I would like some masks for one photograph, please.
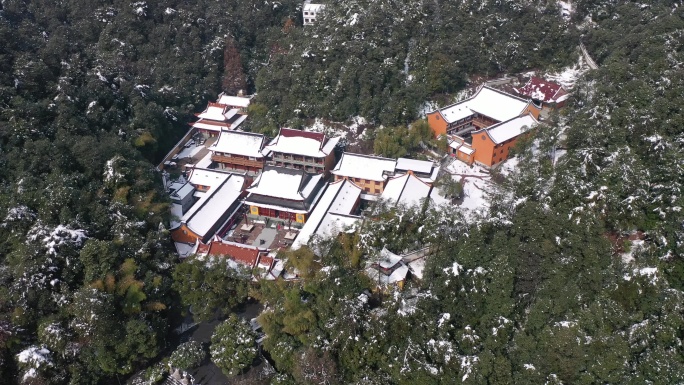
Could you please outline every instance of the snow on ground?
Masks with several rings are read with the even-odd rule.
[[[451,204],[451,199],[446,198],[439,189],[438,187],[433,187],[433,188],[430,194],[430,198],[431,198],[434,205],[439,206],[446,204]]]
[[[440,107],[440,103],[433,101],[425,100],[418,110],[418,114],[420,118],[425,118],[427,114],[436,110]],[[447,104],[448,105],[454,104],[462,101],[472,96],[475,90],[476,89],[468,87],[462,90],[455,94]],[[446,106],[442,106],[442,108]]]
[[[483,167],[476,165],[470,166],[459,160],[455,160],[445,168],[454,180],[461,182],[463,187],[463,194],[462,201],[459,206],[463,209],[466,215],[476,218],[485,214],[489,208],[489,193],[496,187],[491,180],[491,175],[489,170]],[[448,200],[441,195],[437,188],[431,195],[435,203],[438,204]]]
[[[498,171],[502,176],[507,177],[511,175],[513,173],[517,171],[520,159],[518,157],[514,157],[507,160],[499,166]]]
[[[446,171],[452,174],[467,176],[471,176],[484,177],[489,178],[490,174],[489,170],[477,165],[470,166],[465,163],[461,161],[456,159],[451,164],[447,166]]]
[[[368,124],[367,120],[364,118],[360,116],[355,116],[357,117],[352,118],[352,124],[348,128],[354,132],[358,130],[359,126],[366,125]]]
[[[360,125],[366,124],[366,120],[362,117],[357,116],[357,117],[352,118],[352,123],[348,125],[337,123],[328,124],[319,118],[316,118],[314,122],[311,126],[304,127],[304,131],[319,132],[324,133],[330,137],[335,137],[337,136],[346,137],[348,133],[354,135]]]
[[[571,66],[565,68],[559,72],[555,73],[548,73],[544,75],[544,78],[550,81],[554,81],[563,86],[567,91],[573,88],[578,78],[590,69],[588,65],[585,63],[584,58],[580,55],[577,63]]]
[[[490,191],[491,186],[491,182],[488,180],[473,178],[463,178],[463,200],[461,207],[474,214],[484,214],[489,207],[488,195],[488,191]]]
[[[472,219],[482,218],[486,215],[489,209],[491,196],[499,186],[491,180],[491,174],[489,169],[476,165],[470,166],[465,163],[455,159],[452,163],[445,167],[445,171],[451,174],[453,179],[462,183],[463,189],[463,194],[461,202],[458,206],[462,208],[465,214]],[[518,170],[520,158],[511,158],[504,162],[498,167],[497,172],[507,178]],[[439,205],[450,201],[441,194],[438,188],[435,188],[431,194],[434,203]],[[557,157],[563,156],[564,152],[558,150]]]
[[[368,124],[367,120],[359,115],[351,119],[351,123],[347,124],[346,123],[326,122],[319,118],[315,119],[314,123],[310,126],[304,127],[304,131],[319,132],[324,133],[329,137],[341,137],[345,139],[348,145],[352,146],[358,144],[359,140],[363,140],[362,135],[358,135],[359,128]]]

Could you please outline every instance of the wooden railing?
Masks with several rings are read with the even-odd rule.
[[[259,168],[263,168],[265,162],[261,161],[251,160],[243,158],[237,157],[230,157],[213,154],[212,153],[211,160],[220,163],[228,164],[232,164],[251,167]]]
[[[275,154],[272,156],[272,160],[275,161],[294,163],[308,165],[313,165],[324,166],[324,159],[320,158],[306,157],[286,155],[284,156],[279,154]]]

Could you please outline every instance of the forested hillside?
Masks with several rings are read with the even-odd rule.
[[[300,126],[306,119],[320,117],[340,121],[359,115],[376,124],[403,125],[416,119],[425,101],[448,102],[472,75],[493,75],[530,69],[558,69],[574,61],[581,40],[601,67],[579,80],[568,106],[544,124],[534,139],[518,149],[521,167],[505,179],[485,218],[466,217],[456,208],[434,207],[423,213],[410,209],[385,211],[354,235],[328,241],[328,252],[319,260],[305,248],[288,256],[302,274],[302,281],[265,283],[250,290],[267,308],[260,318],[267,337],[262,345],[277,370],[260,383],[289,384],[505,384],[679,383],[684,376],[684,267],[683,252],[684,114],[684,3],[672,0],[645,3],[584,0],[573,2],[573,12],[564,18],[556,1],[332,1],[313,27],[302,28],[300,1],[40,1],[3,0],[0,9],[0,378],[10,384],[99,384],[120,383],[168,350],[168,336],[190,295],[227,311],[246,294],[243,286],[213,273],[211,282],[188,291],[182,278],[206,276],[201,263],[178,268],[166,229],[168,203],[153,165],[186,130],[188,121],[222,90],[257,92],[248,122],[254,131],[271,132],[282,124]],[[374,287],[361,268],[383,245],[396,252],[434,245],[423,280],[386,295],[361,294]],[[568,150],[556,163],[548,157],[559,146]]]
[[[279,108],[269,110],[263,125],[296,124],[297,118],[322,117],[340,121],[359,115],[373,122],[387,125],[407,123],[415,119],[425,100],[458,91],[465,85],[470,75],[475,74],[494,76],[501,73],[533,68],[559,67],[574,60],[573,52],[579,34],[561,18],[559,5],[553,1],[520,1],[506,2],[466,1],[403,1],[389,0],[373,1],[356,0],[331,3],[314,26],[289,30],[279,42],[267,65],[257,75],[258,102]]]
[[[222,90],[224,80],[228,87],[251,87],[250,63],[261,62],[269,35],[279,32],[288,17],[296,17],[297,2],[266,2],[154,1],[42,1],[4,0],[0,9],[0,252],[0,383],[90,384],[122,381],[168,347],[167,334],[181,308],[170,278],[177,260],[164,225],[168,222],[168,201],[153,165],[186,132],[189,118]],[[238,71],[224,72],[224,62],[236,63]]]

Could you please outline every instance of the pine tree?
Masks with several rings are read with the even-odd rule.
[[[240,54],[234,39],[230,37],[225,38],[224,59],[224,68],[222,85],[223,87],[223,91],[230,95],[236,95],[241,91],[245,92],[247,86]]]

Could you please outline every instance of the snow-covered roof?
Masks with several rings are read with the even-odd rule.
[[[196,162],[195,167],[200,168],[207,168],[211,166],[212,162],[211,156],[212,154],[211,152],[207,152],[203,158]]]
[[[264,156],[261,151],[264,145],[266,139],[264,135],[260,134],[237,131],[222,131],[219,136],[215,144],[210,147],[211,151],[231,154],[258,158],[262,158]]]
[[[247,190],[252,194],[257,194],[272,197],[298,201],[306,200],[316,187],[323,176],[322,174],[309,174],[303,171],[267,166],[254,182]]]
[[[350,177],[376,181],[383,181],[387,179],[386,172],[393,172],[397,161],[394,159],[344,152],[334,169],[330,171],[335,175],[346,177]]]
[[[201,113],[197,114],[199,120],[189,125],[199,129],[218,131],[226,129],[234,130],[248,117],[245,115],[239,114],[239,108],[230,108],[236,106],[219,103],[214,103],[210,102],[205,110]]]
[[[198,121],[191,123],[191,126],[200,129],[218,131],[230,129],[231,124],[225,122],[221,122],[217,125],[216,122],[206,119],[199,119]]]
[[[423,277],[423,273],[425,266],[425,258],[420,258],[412,261],[408,263],[409,270],[410,270],[413,275],[414,276],[418,279],[422,279]]]
[[[189,195],[193,194],[195,190],[195,189],[193,185],[189,183],[185,183],[184,185],[172,193],[171,196],[173,198],[183,200]]]
[[[211,188],[220,185],[232,175],[232,173],[216,170],[200,168],[192,168],[188,180],[191,184],[195,186],[199,185],[203,186],[207,186]]]
[[[295,249],[307,244],[313,235],[318,235],[322,237],[333,235],[335,230],[340,230],[351,222],[356,222],[358,217],[343,216],[350,214],[359,200],[362,189],[350,181],[344,180],[329,184],[326,190],[293,243],[292,248]],[[345,214],[343,215],[329,215],[331,214]]]
[[[172,229],[176,228],[180,226],[180,220],[183,216],[183,209],[182,205],[174,203],[172,203],[170,207],[171,215],[170,226]]]
[[[421,180],[428,183],[433,183],[437,180],[440,170],[440,168],[439,167],[435,167],[429,177],[420,177]]]
[[[187,182],[184,178],[180,179],[179,177],[179,180],[171,181],[169,182],[167,186],[168,190],[172,193],[178,190],[184,186]]]
[[[201,237],[205,237],[212,228],[239,198],[243,190],[245,178],[239,175],[231,175],[224,183],[209,191],[192,207],[199,206],[197,209],[188,211],[181,219],[193,232]]]
[[[325,8],[325,4],[311,3],[305,3],[303,9],[303,11],[312,12],[317,12]]]
[[[467,155],[470,155],[474,153],[474,149],[473,149],[470,147],[465,145],[461,145],[461,146],[457,148],[457,150]]]
[[[382,273],[380,279],[381,284],[385,284],[386,285],[395,283],[400,282],[405,280],[408,272],[408,267],[402,263],[402,265],[394,270],[389,276],[384,276]]]
[[[224,115],[226,118],[230,120],[231,119],[239,112],[239,109],[233,109],[235,108],[228,110]]]
[[[196,253],[197,251],[199,242],[195,242],[194,244],[190,244],[179,242],[174,242],[175,247],[178,254],[180,258],[186,258]]]
[[[279,277],[282,273],[285,267],[284,268],[284,263],[281,259],[276,259],[271,269],[267,274],[263,274],[261,278],[267,280],[274,280]]]
[[[332,137],[334,138],[329,138],[324,145],[321,150],[322,153],[326,155],[330,154],[341,139],[341,137]]]
[[[285,128],[281,128],[279,135],[270,142],[266,149],[270,151],[314,157],[325,157],[333,151],[340,139],[339,137],[332,138],[328,139],[324,134]]]
[[[346,214],[350,214],[357,203],[362,190],[361,188],[353,183],[346,180],[341,181],[330,184],[318,204],[315,211],[311,215],[310,219],[314,218],[314,214],[318,211],[331,212]]]
[[[427,183],[434,183],[438,176],[440,169],[435,163],[428,161],[404,158],[398,158],[395,170],[395,174],[402,174],[411,171],[421,180]]]
[[[237,129],[240,125],[242,123],[247,119],[248,115],[240,115],[233,121],[232,122],[230,126],[230,129],[233,130]]]
[[[567,94],[560,84],[537,77],[531,77],[527,83],[522,87],[515,90],[520,94],[542,102],[551,103],[561,101],[559,98]],[[568,97],[566,95],[563,100]]]
[[[381,196],[382,198],[399,204],[414,205],[420,204],[422,199],[429,197],[432,187],[421,180],[410,172],[401,176],[390,179],[385,187]]]
[[[236,114],[237,110],[228,110],[226,106],[221,105],[214,103],[209,103],[206,109],[201,113],[197,115],[200,119],[206,119],[214,121],[227,121],[231,118]]]
[[[555,100],[556,103],[558,103],[562,102],[566,100],[570,97],[570,94],[568,93],[566,93],[562,95],[557,97]]]
[[[201,256],[224,257],[228,259],[228,266],[232,269],[239,269],[244,272],[239,266],[252,268],[253,279],[259,279],[274,280],[280,276],[284,268],[284,264],[279,259],[275,258],[276,254],[270,252],[266,249],[253,246],[224,240],[215,235],[211,242],[204,244],[197,242],[196,253]]]
[[[385,286],[399,282],[404,281],[410,268],[403,263],[395,269],[388,275],[380,272],[377,268],[373,266],[366,269],[366,273],[373,281],[377,282],[381,285]]]
[[[322,239],[326,239],[334,237],[343,232],[351,232],[355,231],[362,218],[359,216],[347,214],[328,212],[319,223],[314,233],[306,236],[299,236],[295,241],[296,243],[299,238],[299,242],[297,245],[293,244],[292,248],[296,249],[307,244],[314,235]],[[318,255],[322,255],[324,254],[329,250],[316,247],[321,245],[314,245],[314,252]]]
[[[468,99],[439,110],[441,114],[448,123],[452,123],[478,113],[499,121],[503,121],[508,120],[523,113],[530,102],[512,95],[506,93],[486,86],[482,86],[475,95]]]
[[[528,129],[535,127],[539,122],[530,114],[508,120],[478,131],[473,131],[473,135],[485,131],[496,145],[513,138],[517,137]]]
[[[396,170],[405,171],[409,170],[420,173],[431,173],[434,166],[433,162],[429,161],[420,160],[404,158],[398,158],[396,162]]]
[[[337,234],[341,231],[355,231],[357,226],[362,218],[356,215],[337,213],[330,212],[323,218],[316,234],[322,237],[333,236]]]
[[[226,95],[222,93],[219,96],[217,103],[228,106],[241,108],[245,108],[250,105],[251,97],[232,96]]]
[[[390,251],[384,246],[380,253],[380,260],[378,263],[381,268],[389,269],[396,265],[402,261],[402,257]]]

